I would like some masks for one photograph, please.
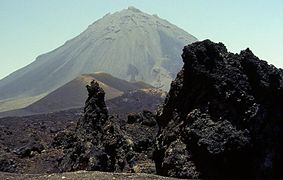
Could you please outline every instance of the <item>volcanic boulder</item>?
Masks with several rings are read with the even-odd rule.
[[[206,40],[184,47],[182,56],[184,64],[183,68],[172,83],[164,104],[157,116],[157,121],[160,128],[157,139],[154,157],[158,174],[186,178],[241,178],[248,179],[260,177],[270,179],[280,176],[280,172],[283,168],[282,162],[283,142],[283,69],[278,69],[264,61],[259,60],[248,48],[239,54],[229,53],[223,43],[216,43]]]

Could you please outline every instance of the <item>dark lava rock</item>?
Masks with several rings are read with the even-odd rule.
[[[53,140],[52,145],[54,147],[61,147],[65,149],[71,148],[75,145],[73,144],[78,141],[77,137],[74,132],[70,131],[64,131],[57,133]]]
[[[110,164],[109,159],[107,155],[104,151],[102,143],[102,137],[104,133],[103,127],[105,123],[108,118],[108,114],[104,99],[105,95],[103,89],[99,87],[98,82],[92,81],[90,86],[87,84],[87,88],[89,95],[86,101],[84,111],[84,115],[78,122],[75,132],[69,132],[59,133],[54,139],[53,146],[63,146],[65,149],[65,156],[59,159],[59,168],[62,171],[87,170],[93,170],[110,171]]]
[[[184,66],[172,83],[170,91],[167,96],[163,107],[157,115],[157,121],[160,128],[157,139],[154,157],[158,174],[183,178],[229,178],[252,179],[256,178],[271,179],[282,176],[280,172],[283,168],[282,162],[283,142],[283,69],[278,69],[264,61],[260,60],[248,49],[238,54],[229,53],[222,43],[216,43],[206,40],[185,47],[182,54]]]
[[[34,141],[30,142],[23,146],[14,150],[13,153],[14,153],[22,158],[29,157],[30,157],[34,156],[34,152],[40,153],[44,150],[44,146],[39,142],[37,141]]]
[[[62,141],[65,139],[57,139],[59,144],[55,147],[54,139],[55,135],[64,130],[68,129],[69,131],[73,131],[76,127],[75,119],[79,119],[80,115],[75,115],[81,110],[69,110],[60,112],[22,117],[12,117],[0,118],[0,157],[2,164],[7,164],[2,166],[8,168],[10,172],[16,171],[18,173],[38,174],[43,173],[54,173],[59,172],[57,165],[57,159],[63,156],[63,147],[69,142]],[[58,132],[51,133],[52,128],[59,130]],[[5,130],[11,132],[8,136],[5,131]],[[43,125],[46,128],[42,129]],[[0,168],[0,171],[5,169]],[[72,144],[68,145],[72,147]]]
[[[137,123],[137,120],[138,122],[141,117],[138,113],[130,113],[128,116],[127,123],[130,124]]]
[[[4,156],[4,158],[1,154],[0,161],[0,171],[5,172],[13,173],[16,172],[16,168],[17,166],[15,162],[13,161],[15,160],[9,159],[10,158]]]
[[[79,120],[75,131],[73,132],[67,131],[58,133],[54,139],[53,146],[64,149],[64,156],[58,160],[59,162],[58,166],[61,171],[88,170],[92,170],[116,172],[155,172],[154,162],[152,159],[153,147],[158,128],[154,118],[154,116],[150,111],[145,111],[132,118],[132,124],[128,124],[124,121],[115,116],[108,116],[108,112],[104,100],[104,92],[94,80],[90,86],[86,86],[89,94],[84,110],[84,116]]]
[[[127,122],[128,124],[139,123],[146,126],[153,127],[157,125],[156,121],[155,116],[151,111],[145,110],[143,112],[137,113],[132,113],[128,114],[128,118]]]

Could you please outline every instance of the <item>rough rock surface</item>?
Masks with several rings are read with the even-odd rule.
[[[170,91],[167,96],[163,107],[157,115],[157,121],[160,128],[154,153],[154,157],[158,174],[186,178],[229,178],[252,179],[256,178],[273,179],[280,176],[283,168],[282,162],[283,142],[283,69],[278,69],[264,61],[259,60],[248,48],[239,54],[229,53],[223,43],[216,43],[206,40],[202,42],[197,42],[184,47],[182,56],[184,63],[183,68],[172,83]]]
[[[61,112],[46,114],[21,117],[12,117],[0,118],[0,171],[11,172],[15,173],[28,174],[55,173],[59,172],[57,165],[57,159],[63,155],[63,150],[58,148],[53,148],[51,145],[57,133],[67,129],[71,132],[76,126],[77,120],[79,119],[81,110],[70,110]]]
[[[12,159],[10,159],[6,156],[4,155],[3,157],[2,153],[4,152],[1,152],[0,161],[0,171],[3,172],[7,172],[12,173],[16,172],[16,167],[17,167],[15,163]]]
[[[129,118],[133,116],[138,119],[130,123],[113,116],[108,117],[108,112],[104,100],[104,93],[103,89],[99,87],[98,83],[93,81],[90,86],[86,86],[89,94],[84,110],[84,116],[79,121],[75,132],[67,131],[58,134],[55,139],[53,146],[58,148],[63,147],[66,155],[59,160],[59,168],[62,171],[87,170],[93,170],[117,172],[141,172],[154,173],[155,171],[154,161],[152,159],[153,147],[158,128],[153,114],[148,111],[134,115],[132,114]]]

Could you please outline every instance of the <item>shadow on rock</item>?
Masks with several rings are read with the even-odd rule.
[[[183,178],[240,178],[245,179],[262,178],[271,179],[279,176],[282,168],[282,162],[283,116],[282,105],[283,99],[283,74],[282,69],[278,69],[257,58],[249,49],[243,51],[239,54],[228,53],[224,45],[220,43],[217,44],[207,40],[184,47],[182,56],[184,63],[183,68],[172,83],[164,104],[157,116],[157,121],[160,128],[155,149],[155,161],[158,174]]]

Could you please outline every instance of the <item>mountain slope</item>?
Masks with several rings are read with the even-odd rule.
[[[87,93],[84,87],[92,81],[92,80],[96,80],[104,90],[106,94],[106,100],[112,99],[122,95],[130,91],[141,89],[147,89],[153,87],[143,82],[130,82],[114,77],[110,74],[99,72],[100,73],[88,74],[84,74],[76,78],[57,89],[41,99],[24,108],[3,112],[0,113],[0,117],[9,116],[22,116],[34,114],[53,112],[60,111],[73,108],[79,108],[83,106],[87,97]]]
[[[0,81],[0,103],[4,101],[20,98],[27,98],[31,99],[26,105],[32,103],[34,97],[42,96],[47,94],[82,74],[87,73],[93,73],[99,71],[107,72],[119,78],[134,81],[141,80],[167,90],[172,79],[181,68],[181,62],[179,58],[180,51],[184,45],[198,40],[191,35],[167,21],[160,18],[155,15],[149,15],[132,7],[113,14],[108,14],[88,27],[86,30],[76,37],[68,41],[60,47],[48,53],[38,56],[34,62],[27,66],[13,73]]]

